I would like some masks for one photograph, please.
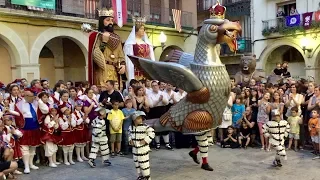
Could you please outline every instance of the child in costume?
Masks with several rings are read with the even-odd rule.
[[[282,155],[286,160],[286,153],[284,143],[285,139],[288,135],[290,131],[290,127],[289,123],[285,120],[281,120],[280,113],[278,109],[274,109],[271,113],[272,117],[272,120],[263,125],[263,133],[266,138],[269,138],[269,142],[276,151],[275,161],[274,159],[273,164],[276,167],[280,167],[282,166],[280,158]]]
[[[59,117],[58,110],[58,106],[55,104],[52,105],[50,105],[49,114],[45,116],[44,122],[42,127],[43,135],[41,139],[41,141],[44,145],[45,152],[45,156],[48,157],[49,162],[49,166],[54,168],[58,166],[60,163],[56,161],[56,153],[58,150],[58,146],[56,145],[63,141],[62,137],[61,136],[61,131],[59,128],[59,122],[63,120]]]
[[[87,141],[86,133],[87,134],[89,133],[87,128],[84,127],[91,122],[90,121],[83,111],[82,113],[83,102],[80,100],[79,100],[75,102],[75,110],[73,114],[72,115],[76,120],[77,123],[75,128],[74,129],[75,145],[76,149],[77,161],[79,162],[88,161],[88,160],[85,156],[84,149],[86,145]]]
[[[137,180],[151,180],[150,173],[149,153],[150,149],[149,144],[155,136],[154,129],[143,123],[144,117],[146,114],[142,111],[136,111],[132,116],[132,120],[133,120],[132,124],[129,128],[129,139],[129,143],[132,147],[133,158],[139,178],[138,176]]]
[[[74,147],[75,139],[73,135],[73,129],[76,125],[76,121],[74,117],[71,114],[71,106],[65,103],[63,103],[60,107],[61,112],[63,113],[62,118],[60,118],[59,123],[61,130],[61,136],[63,139],[63,141],[58,145],[62,146],[63,151],[64,155],[64,164],[66,165],[70,165],[70,164],[74,165],[75,164],[72,158]]]
[[[108,138],[106,134],[106,124],[105,119],[110,111],[102,107],[98,107],[95,111],[97,111],[99,115],[92,122],[92,144],[89,157],[89,161],[88,162],[91,167],[95,169],[96,165],[94,161],[96,159],[98,151],[100,150],[102,155],[103,163],[110,167],[111,163],[109,160],[109,153]]]
[[[17,160],[17,161],[22,159],[22,153],[19,141],[19,138],[23,136],[22,132],[19,130],[14,126],[13,125],[14,118],[13,116],[9,114],[5,114],[2,118],[5,126],[4,130],[6,134],[7,146],[13,150],[13,159]],[[22,172],[15,170],[14,174],[22,174]]]

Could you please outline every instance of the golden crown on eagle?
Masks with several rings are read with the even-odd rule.
[[[211,7],[210,6],[209,12],[210,10],[210,18],[215,19],[223,19],[225,18],[226,8],[225,6],[220,5],[220,3],[218,0],[217,3]]]

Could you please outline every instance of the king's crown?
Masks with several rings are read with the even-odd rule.
[[[210,18],[217,19],[223,19],[225,18],[226,8],[225,6],[220,5],[220,3],[218,0],[217,3],[209,9],[210,13]]]
[[[103,8],[99,10],[98,11],[99,17],[104,16],[109,17],[113,17],[114,15],[114,11],[111,9]]]

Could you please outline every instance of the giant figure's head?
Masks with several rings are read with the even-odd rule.
[[[226,19],[225,20],[226,7],[222,6],[218,1],[217,4],[213,6],[209,9],[210,13],[210,19],[208,19],[204,21],[204,25],[200,31],[200,35],[202,34],[206,37],[205,39],[210,43],[219,44],[226,43],[229,47],[232,52],[236,51],[237,49],[237,39],[238,35],[240,35],[242,30],[240,24],[236,22],[232,22]]]
[[[256,67],[256,60],[254,55],[250,54],[246,54],[242,56],[240,62],[240,67],[243,74],[250,74],[254,72]]]
[[[143,37],[145,33],[145,29],[146,17],[132,17],[134,25],[135,25],[135,32],[136,36],[141,37]]]
[[[114,12],[111,8],[110,10],[106,8],[102,8],[101,10],[98,10],[99,16],[99,23],[98,30],[101,32],[113,32],[114,30]]]

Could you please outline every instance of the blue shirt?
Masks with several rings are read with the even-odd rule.
[[[241,126],[237,124],[237,121],[243,118],[242,117],[242,116],[245,111],[245,106],[242,104],[233,104],[232,109],[231,107],[232,114],[232,118],[233,126],[237,128]]]
[[[132,123],[132,119],[130,115],[132,115],[136,110],[133,108],[132,108],[129,110],[128,108],[124,108],[123,110],[122,108],[122,111],[125,117],[130,116],[130,118],[124,120],[123,125],[123,130],[127,130],[126,131],[130,128],[129,127]]]

